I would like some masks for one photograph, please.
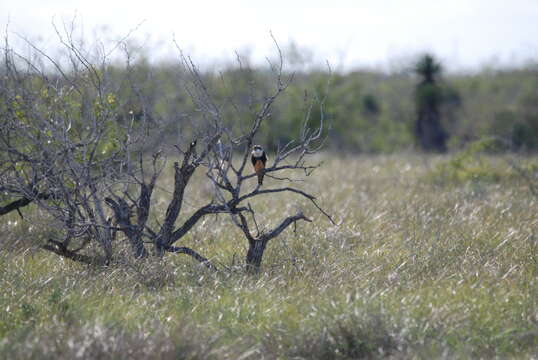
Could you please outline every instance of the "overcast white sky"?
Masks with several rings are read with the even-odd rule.
[[[218,1],[204,0],[175,1],[155,0],[143,1],[129,0],[0,0],[0,24],[3,30],[9,20],[9,32],[25,35],[32,39],[42,39],[42,44],[49,44],[54,37],[53,20],[58,24],[77,15],[78,23],[83,25],[85,34],[99,33],[101,37],[121,37],[142,22],[134,37],[148,46],[158,57],[173,51],[173,34],[181,46],[203,61],[210,59],[233,58],[235,49],[243,53],[249,52],[255,60],[263,61],[264,57],[272,54],[270,30],[284,48],[291,40],[300,48],[311,48],[313,57],[319,64],[328,59],[334,67],[349,69],[366,66],[386,68],[420,52],[432,51],[444,61],[447,68],[452,70],[475,69],[482,65],[510,65],[538,58],[538,0],[264,0],[222,0]]]

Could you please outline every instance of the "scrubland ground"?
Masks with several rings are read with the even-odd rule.
[[[25,221],[16,214],[1,217],[0,288],[0,356],[6,358],[40,358],[63,359],[83,358],[258,359],[450,358],[538,358],[538,197],[532,193],[532,178],[524,178],[510,168],[502,157],[493,157],[472,166],[461,166],[447,158],[405,154],[388,156],[356,157],[323,156],[323,166],[303,183],[293,184],[317,194],[320,203],[337,221],[335,227],[308,203],[288,195],[259,197],[251,205],[259,210],[259,227],[274,225],[286,213],[294,213],[299,208],[316,221],[312,223],[301,222],[269,243],[260,274],[246,274],[243,268],[247,242],[225,216],[207,216],[183,242],[211,259],[222,270],[214,274],[183,255],[168,255],[159,260],[137,261],[127,258],[104,268],[81,265],[37,249],[40,241],[55,233],[33,208],[24,209]],[[192,206],[210,196],[210,189],[198,185],[187,200]],[[161,200],[165,206],[168,177],[162,184]],[[265,187],[275,186],[274,179],[266,179]],[[537,162],[531,158],[516,158],[521,162]]]

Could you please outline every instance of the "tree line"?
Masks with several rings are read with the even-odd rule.
[[[327,126],[326,150],[350,152],[385,153],[410,149],[440,152],[458,149],[470,142],[486,137],[496,137],[505,145],[503,149],[513,151],[535,151],[538,146],[538,70],[532,65],[518,69],[504,70],[485,69],[474,74],[452,74],[443,72],[443,64],[430,53],[419,57],[403,70],[391,73],[368,71],[358,71],[347,73],[333,73],[318,70],[286,73],[294,78],[287,91],[288,96],[275,102],[271,115],[272,123],[264,125],[258,140],[270,150],[274,150],[291,140],[302,124],[305,109],[309,106],[305,99],[320,98],[325,92],[328,81],[330,90],[323,103],[323,111]],[[131,65],[131,75],[141,83],[138,96],[131,89],[117,95],[123,99],[123,114],[117,119],[122,122],[133,114],[136,120],[151,108],[152,115],[161,118],[176,118],[155,142],[172,141],[168,137],[188,127],[184,120],[198,118],[196,107],[182,89],[182,80],[173,64],[150,65],[147,61],[141,60]],[[271,75],[266,69],[231,66],[217,72],[207,71],[200,74],[209,85],[213,96],[220,102],[225,120],[230,126],[242,127],[249,122],[248,113],[237,112],[238,107],[249,108],[252,100],[249,95],[254,83],[263,96],[272,90]],[[125,78],[126,68],[110,66],[111,80],[120,84]],[[320,118],[320,108],[311,109],[313,118]],[[148,103],[143,106],[137,99],[142,93]]]

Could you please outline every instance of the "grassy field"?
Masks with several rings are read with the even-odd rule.
[[[339,225],[333,226],[309,204],[289,196],[268,196],[251,203],[260,213],[260,223],[275,224],[282,215],[301,209],[316,222],[300,223],[269,243],[261,274],[247,275],[242,268],[247,242],[225,216],[206,218],[184,242],[212,259],[222,271],[213,274],[184,256],[166,255],[164,259],[139,262],[127,259],[106,269],[77,264],[37,249],[38,242],[51,230],[37,220],[25,222],[16,213],[0,219],[3,249],[0,254],[0,357],[68,359],[78,358],[253,359],[456,358],[538,358],[538,197],[532,194],[528,180],[511,170],[503,158],[488,158],[483,162],[464,165],[446,158],[406,154],[374,157],[349,157],[325,156],[322,168],[299,186],[319,195],[320,204],[332,214]],[[187,201],[194,206],[209,191],[200,186]],[[520,158],[516,161],[536,163],[536,159]],[[165,202],[168,195],[162,190],[159,201]],[[264,186],[274,186],[274,180],[268,179]]]

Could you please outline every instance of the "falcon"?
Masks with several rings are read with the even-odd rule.
[[[258,178],[258,184],[261,186],[263,183],[263,179],[265,171],[265,165],[267,161],[267,157],[265,152],[260,145],[254,145],[253,149],[251,154],[252,154],[251,160],[255,171]]]

